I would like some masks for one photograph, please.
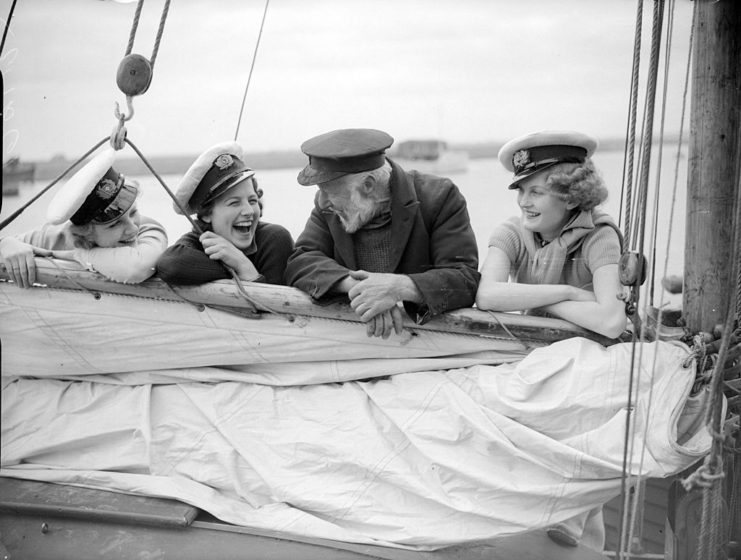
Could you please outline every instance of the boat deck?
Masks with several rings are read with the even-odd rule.
[[[114,559],[145,558],[192,560],[211,558],[226,560],[301,558],[307,560],[363,559],[408,560],[593,560],[606,557],[584,547],[565,547],[552,542],[543,531],[499,538],[474,545],[455,546],[430,552],[424,552],[319,539],[303,538],[277,533],[253,530],[224,523],[196,508],[173,500],[135,496],[77,487],[5,478],[0,478],[0,558],[26,558],[58,560],[81,560],[104,557]]]

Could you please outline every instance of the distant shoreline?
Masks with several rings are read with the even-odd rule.
[[[246,162],[258,170],[293,168],[299,169],[306,164],[306,156],[297,149],[295,150],[280,150],[261,152],[256,152],[245,154]],[[197,154],[191,155],[163,156],[146,157],[148,161],[157,173],[163,175],[184,174],[196,158]],[[74,161],[63,156],[56,156],[46,161],[27,161],[35,165],[34,180],[48,180],[56,178],[70,166]],[[491,158],[495,157],[504,142],[494,141],[490,142],[449,144],[449,149],[466,151],[471,159]],[[125,175],[141,175],[150,173],[147,167],[138,157],[128,157],[116,161],[116,169]],[[624,139],[607,139],[600,142],[600,150],[609,151],[624,150]],[[667,138],[664,142],[671,143],[676,142],[675,138]],[[394,153],[389,153],[392,158]]]

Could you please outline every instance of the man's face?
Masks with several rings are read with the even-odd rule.
[[[349,233],[353,233],[360,229],[372,220],[378,212],[379,203],[364,193],[363,183],[367,180],[367,176],[357,176],[347,175],[318,185],[320,191],[319,198],[320,207],[332,211],[339,218],[345,230]]]

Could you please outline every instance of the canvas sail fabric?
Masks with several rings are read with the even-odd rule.
[[[170,383],[138,384],[135,378],[119,374],[112,382],[59,380],[3,377],[2,404],[2,476],[66,483],[143,495],[174,498],[203,509],[226,522],[295,535],[427,550],[526,531],[558,523],[605,502],[620,493],[627,397],[632,350],[630,343],[607,347],[575,337],[534,351],[520,362],[398,374],[388,379],[288,386],[230,381],[193,381],[189,369],[169,370]],[[646,477],[664,477],[684,470],[708,451],[712,440],[696,416],[689,393],[694,379],[694,364],[683,365],[689,351],[681,344],[658,342],[641,344],[635,382],[637,398],[633,407],[635,453],[629,460],[631,473]]]
[[[386,339],[365,336],[365,325],[341,320],[271,314],[253,319],[211,308],[200,308],[186,303],[104,293],[96,300],[92,294],[80,291],[45,289],[20,290],[11,284],[0,281],[0,334],[3,350],[0,363],[3,375],[51,377],[146,372],[183,368],[230,366],[222,373],[212,369],[206,375],[207,379],[258,381],[263,374],[275,378],[284,373],[283,385],[332,382],[403,372],[460,367],[481,363],[496,364],[521,359],[534,345],[510,337],[494,338],[418,330]],[[149,377],[155,381],[171,379],[165,371],[161,376]],[[291,363],[297,367],[287,369],[276,364]]]

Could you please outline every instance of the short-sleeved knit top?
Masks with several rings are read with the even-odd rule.
[[[607,264],[618,264],[621,254],[622,236],[614,223],[606,214],[583,211],[563,229],[558,239],[550,243],[563,242],[567,231],[576,229],[575,224],[581,230],[580,234],[574,235],[567,243],[565,258],[547,245],[540,248],[532,244],[529,252],[524,236],[533,234],[521,227],[521,218],[514,217],[496,227],[489,239],[489,247],[497,247],[506,253],[512,264],[510,274],[513,281],[528,284],[565,284],[592,291],[592,278],[595,270]],[[559,274],[559,262],[563,260]]]

